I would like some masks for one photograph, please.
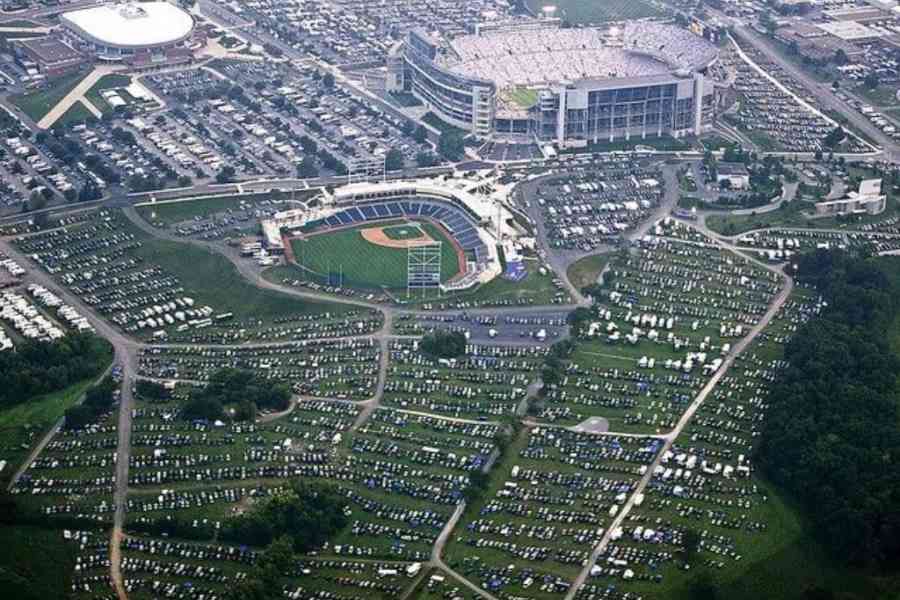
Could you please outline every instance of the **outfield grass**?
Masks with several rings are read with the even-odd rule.
[[[83,72],[77,72],[62,77],[52,82],[49,86],[37,91],[26,94],[19,94],[11,97],[11,101],[23,111],[31,120],[38,121],[42,118],[66,96],[70,91],[74,89],[87,73]]]
[[[333,282],[342,275],[344,287],[401,289],[407,286],[407,249],[389,248],[369,243],[362,237],[360,230],[367,227],[360,227],[315,235],[304,240],[296,239],[292,241],[294,256],[298,264],[324,279],[331,273]],[[419,225],[433,240],[442,241],[441,280],[446,281],[459,272],[458,258],[453,246],[444,234],[431,224],[423,223]]]
[[[610,257],[608,254],[598,254],[585,257],[571,264],[567,270],[567,276],[571,284],[578,290],[588,285],[596,283],[600,274],[609,261]]]
[[[0,412],[0,454],[8,463],[0,475],[0,483],[4,486],[27,457],[33,446],[41,437],[48,430],[62,417],[66,409],[76,404],[96,378],[89,378],[57,392],[23,402]]]
[[[41,600],[71,598],[70,584],[75,566],[75,545],[64,542],[62,531],[28,526],[5,526],[0,529],[0,596],[10,600]]]
[[[664,12],[644,0],[526,0],[526,5],[534,14],[539,15],[545,6],[555,6],[557,10],[555,15],[572,24],[577,25],[663,16]]]
[[[114,74],[107,74],[102,77],[85,93],[85,97],[99,110],[104,113],[114,110],[101,95],[101,91],[112,89],[127,87],[131,82],[131,77],[126,75]]]
[[[157,264],[167,272],[178,277],[185,290],[185,295],[192,297],[200,305],[210,305],[217,313],[232,312],[237,320],[255,319],[260,320],[270,320],[290,314],[332,312],[343,312],[350,309],[349,305],[309,301],[276,291],[261,289],[247,281],[229,260],[218,254],[189,244],[146,237],[141,247],[134,252],[150,264]]]

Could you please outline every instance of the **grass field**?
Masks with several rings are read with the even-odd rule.
[[[31,93],[12,96],[11,101],[17,106],[30,118],[35,121],[40,120],[85,77],[86,73],[82,72],[77,72],[62,77],[54,81],[47,87]]]
[[[197,216],[204,217],[224,212],[229,209],[237,209],[242,201],[249,203],[272,199],[273,195],[269,193],[260,193],[256,194],[228,195],[217,197],[210,197],[193,200],[141,205],[136,207],[138,214],[147,221],[154,224],[170,225],[190,220]],[[319,193],[319,188],[303,191],[299,191],[294,194],[294,199],[300,201],[305,200]],[[286,200],[291,199],[291,192],[282,193],[280,198]]]
[[[20,600],[59,599],[71,597],[70,583],[75,566],[74,545],[64,543],[62,531],[28,526],[5,526],[0,529],[0,594],[3,598]]]
[[[96,119],[92,113],[87,109],[83,103],[79,100],[72,105],[56,123],[56,125],[61,126],[82,123]]]
[[[359,227],[311,236],[305,240],[296,239],[291,242],[297,263],[323,278],[332,272],[332,282],[342,273],[344,286],[368,289],[378,288],[401,289],[407,286],[407,250],[374,245],[362,238]],[[423,223],[419,225],[434,240],[442,241],[441,280],[446,281],[459,272],[458,256],[448,238],[436,227],[428,223]]]
[[[886,106],[897,107],[900,103],[897,98],[898,88],[894,86],[884,85],[880,85],[872,89],[869,88],[864,85],[860,85],[851,90],[857,95],[876,106]]]
[[[539,14],[545,6],[557,6],[556,16],[575,25],[579,25],[651,17],[656,17],[664,15],[662,11],[644,0],[526,0],[527,7],[535,14]]]
[[[585,257],[575,262],[568,267],[567,272],[567,276],[570,282],[575,288],[579,290],[583,287],[597,282],[599,275],[605,267],[611,257],[605,253]]]
[[[207,304],[220,312],[232,312],[238,320],[249,319],[270,320],[289,314],[331,312],[341,312],[351,309],[348,305],[312,302],[275,291],[261,289],[247,281],[227,259],[220,255],[186,243],[147,238],[135,253],[151,264],[158,264],[166,271],[177,276],[186,290],[186,294],[192,296],[199,305]]]
[[[74,405],[95,380],[90,378],[57,392],[32,399],[0,412],[0,454],[9,463],[0,475],[0,484],[5,485],[26,458],[34,443],[57,421],[62,417],[66,409]]]
[[[527,88],[516,88],[509,91],[508,94],[509,99],[518,105],[523,108],[529,108],[537,102],[538,98],[538,92]]]
[[[389,239],[398,241],[416,239],[423,237],[424,233],[420,227],[416,224],[409,224],[407,225],[397,225],[383,228],[384,235]]]

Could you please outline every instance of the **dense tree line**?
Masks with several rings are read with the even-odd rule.
[[[120,386],[112,378],[106,377],[103,381],[88,389],[82,402],[69,408],[65,412],[65,429],[81,429],[92,424],[102,415],[111,409],[116,399],[116,392]]]
[[[828,302],[821,314],[799,329],[785,349],[785,357],[789,363],[773,387],[771,406],[763,428],[759,453],[765,470],[776,483],[792,492],[806,508],[824,544],[837,558],[858,564],[895,563],[900,557],[900,437],[897,375],[900,370],[900,361],[891,348],[888,335],[900,307],[897,298],[900,287],[889,280],[879,263],[835,252],[818,251],[800,258],[797,268],[798,280],[813,284]]]
[[[348,520],[344,512],[345,502],[334,488],[323,485],[311,485],[295,481],[288,492],[275,495],[263,501],[244,514],[229,518],[223,522],[219,537],[223,541],[254,546],[268,546],[281,536],[287,536],[294,552],[305,553],[319,549],[336,534],[347,526]]]
[[[233,368],[224,368],[213,373],[207,385],[193,391],[189,400],[182,408],[181,417],[188,420],[212,420],[225,418],[225,407],[231,407],[234,411],[232,415],[235,420],[254,420],[259,409],[269,409],[280,411],[287,409],[290,402],[291,392],[289,387],[285,382],[264,379],[253,371]]]
[[[108,363],[111,353],[110,345],[97,335],[86,333],[72,333],[54,342],[25,341],[17,345],[16,351],[0,353],[0,380],[3,384],[0,388],[0,409],[24,402],[34,397],[58,391],[80,381],[98,375]]]
[[[425,335],[420,342],[420,348],[423,354],[432,359],[452,359],[461,357],[465,355],[467,342],[465,335],[460,332],[453,332],[441,330],[436,330]]]

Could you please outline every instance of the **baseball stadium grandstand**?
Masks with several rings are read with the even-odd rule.
[[[502,135],[556,143],[562,147],[666,134],[671,136],[698,135],[711,124],[716,100],[716,85],[708,70],[718,60],[718,48],[709,41],[675,25],[647,22],[632,22],[605,29],[565,29],[555,22],[529,27],[495,27],[447,40],[416,29],[390,51],[388,89],[412,93],[443,121],[482,137]]]
[[[309,245],[310,241],[329,234],[340,235],[350,244],[375,244],[395,251],[395,258],[384,258],[385,272],[384,281],[368,281],[387,287],[404,287],[407,281],[397,282],[398,261],[407,259],[407,250],[433,241],[446,243],[440,286],[443,291],[460,291],[489,281],[502,273],[497,247],[500,239],[507,243],[522,236],[507,209],[488,198],[448,185],[421,181],[353,184],[322,195],[313,206],[288,210],[262,222],[267,247],[271,252],[292,254],[296,251],[317,250],[324,244]],[[344,254],[328,260],[333,265],[349,266],[350,273],[359,271],[361,265],[372,258],[364,251],[346,252],[348,245],[332,246],[333,254]],[[397,238],[398,225],[424,223],[425,240],[421,241],[405,232]],[[295,263],[309,262],[297,255],[290,257]],[[382,226],[375,236],[370,230],[376,225]],[[375,255],[385,254],[383,249],[377,249]],[[448,262],[459,267],[450,270]],[[360,232],[360,237],[347,232]],[[377,273],[370,271],[369,275],[377,277]]]

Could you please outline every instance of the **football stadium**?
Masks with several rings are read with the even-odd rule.
[[[167,64],[189,61],[193,56],[189,46],[195,31],[194,20],[189,13],[170,3],[158,1],[120,4],[105,4],[63,13],[60,17],[63,37],[74,47],[107,62],[124,62],[137,66],[163,63]]]
[[[512,214],[501,204],[472,190],[437,181],[363,183],[344,186],[331,192],[325,191],[306,206],[281,212],[261,222],[267,251],[286,255],[288,260],[320,280],[345,287],[394,289],[437,288],[443,292],[460,291],[485,283],[502,274],[514,279],[520,268],[523,233],[515,223]],[[503,247],[504,259],[501,264],[498,247]]]
[[[387,85],[390,91],[412,93],[444,122],[479,136],[506,135],[556,143],[561,147],[661,135],[698,135],[711,124],[716,98],[715,85],[707,70],[719,59],[716,45],[676,25],[637,21],[603,29],[591,28],[571,29],[539,20],[530,25],[494,26],[448,40],[437,38],[421,30],[413,31],[390,51]]]

